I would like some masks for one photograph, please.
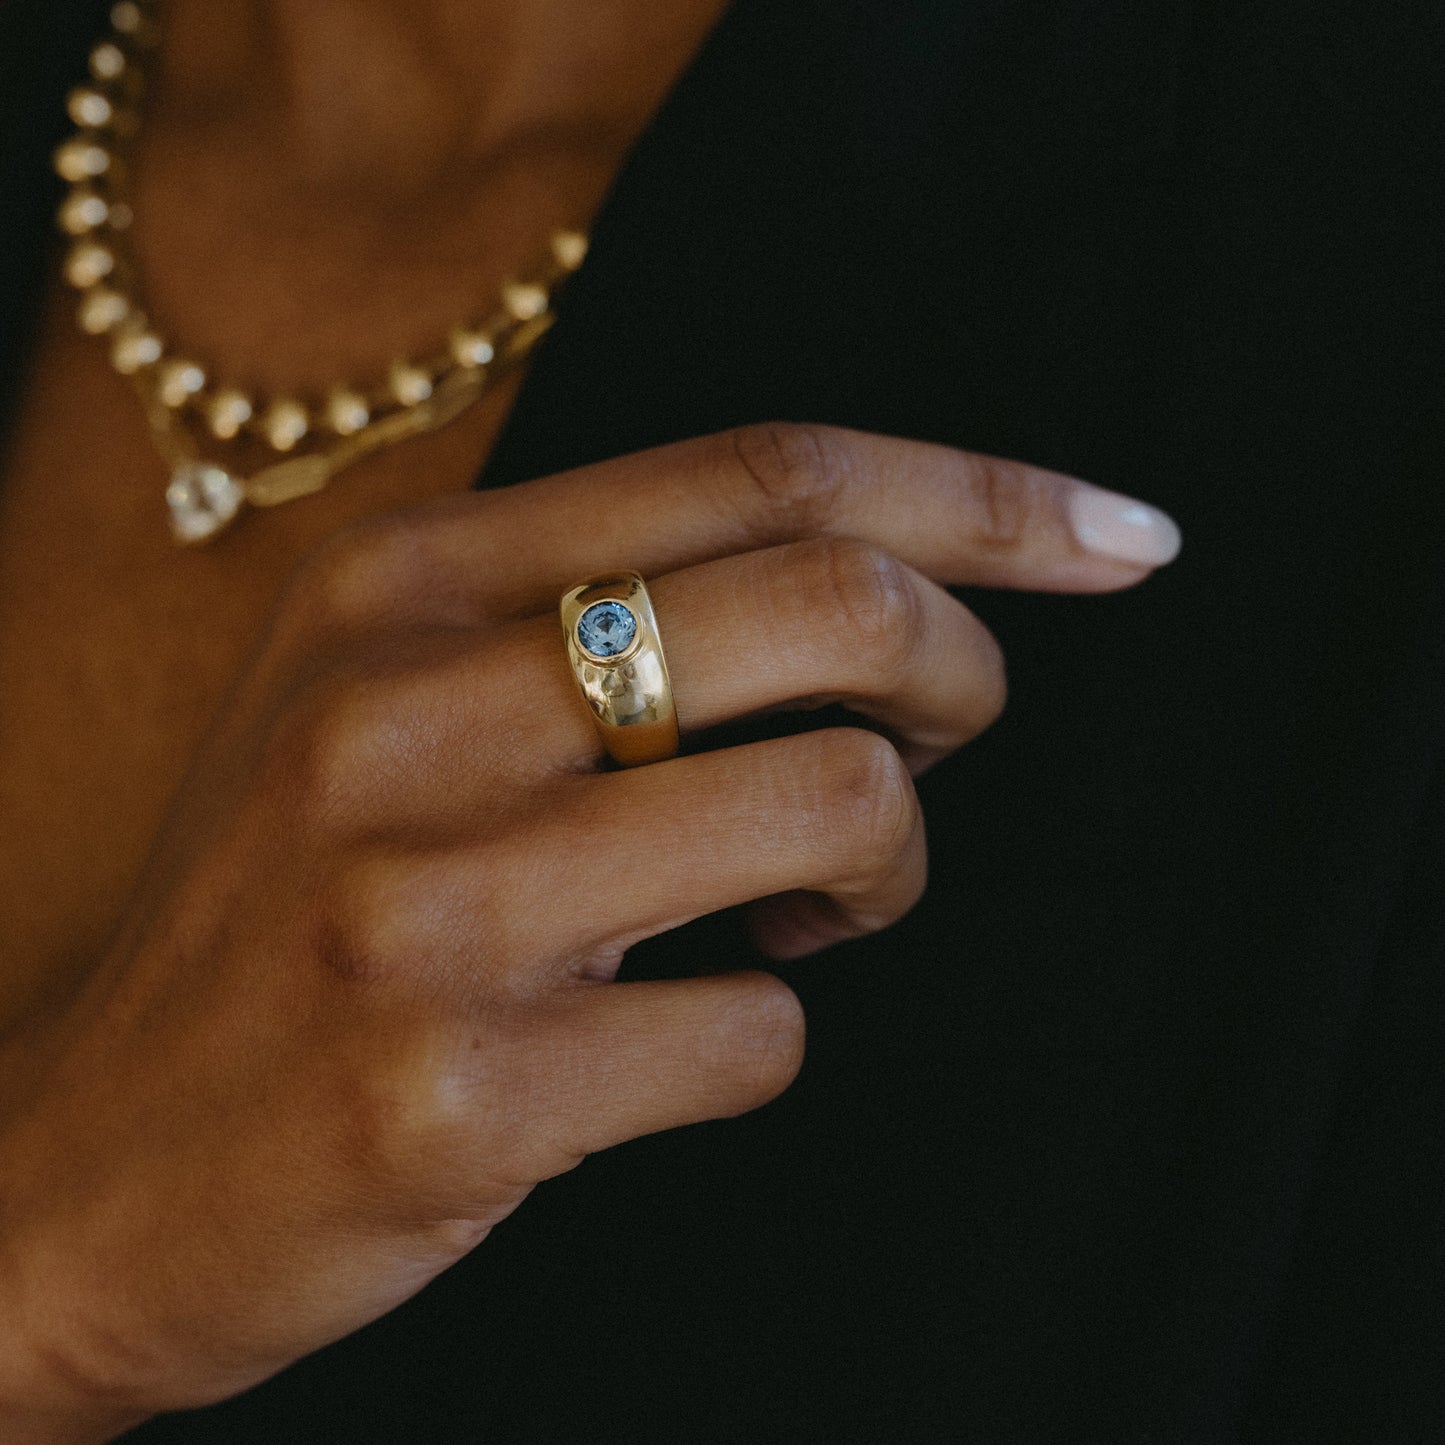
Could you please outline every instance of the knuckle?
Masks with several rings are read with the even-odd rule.
[[[292,824],[307,835],[325,826],[329,809],[327,780],[332,772],[321,756],[326,748],[321,684],[313,679],[272,722],[259,748],[259,775],[261,797],[268,808],[280,802]]]
[[[1005,459],[981,456],[974,458],[969,475],[969,489],[974,504],[971,510],[971,540],[981,548],[998,552],[1016,551],[1025,544],[1048,506],[1043,480],[1036,470]]]
[[[473,1023],[448,1032],[444,1066],[431,1068],[431,1085],[425,1096],[429,1129],[478,1144],[488,1183],[508,1189],[528,1186],[576,1167],[585,1153],[568,1136],[569,1097],[597,1083],[596,1078],[578,1079],[581,1062],[549,1047],[544,1025],[545,1006],[539,1007],[536,998],[491,997],[484,1011],[472,1010],[466,1015]],[[486,1100],[485,1116],[479,1119],[478,1102]]]
[[[546,1079],[539,1082],[534,1038],[524,1009],[503,998],[489,998],[485,1010],[459,1010],[446,1002],[374,990],[351,996],[362,1001],[350,1014],[352,1045],[335,1050],[326,1116],[333,1120],[332,1147],[346,1174],[379,1196],[415,1207],[485,1213],[500,1199],[575,1164],[579,1158],[553,1146],[547,1131]],[[363,931],[353,942],[393,972],[401,965]]]
[[[920,596],[904,564],[880,547],[850,537],[829,537],[807,544],[805,587],[812,598],[829,602],[843,623],[848,644],[867,648],[872,665],[894,675],[906,670],[915,657],[923,632],[923,609]]]
[[[530,982],[526,966],[534,954],[508,923],[509,902],[518,895],[514,870],[507,871],[497,849],[485,845],[469,850],[463,867],[445,850],[426,856],[409,851],[397,854],[384,845],[377,851],[357,851],[321,889],[311,934],[314,954],[322,975],[345,984],[382,985],[387,996],[404,997],[423,1012],[495,1010],[528,993]]]
[[[772,422],[742,426],[728,434],[733,453],[749,486],[743,512],[760,545],[814,532],[824,527],[837,509],[839,497],[849,478],[846,449],[836,429],[808,424]]]
[[[373,985],[394,977],[408,960],[408,911],[391,864],[379,858],[365,858],[352,861],[320,890],[311,933],[312,955],[323,976],[347,985]]]
[[[874,865],[891,863],[905,851],[916,823],[918,804],[910,776],[898,752],[886,738],[864,729],[835,729],[817,736],[826,740],[820,760],[826,803],[835,825],[845,831],[856,849]]]
[[[332,1048],[330,1090],[323,1112],[331,1121],[331,1147],[345,1174],[384,1198],[423,1200],[429,1190],[447,1188],[464,1143],[478,1134],[477,1102],[484,1098],[495,1108],[485,1127],[489,1156],[497,1163],[508,1157],[504,1124],[515,1094],[505,1061],[492,1047],[504,1006],[494,1000],[483,1021],[464,1017],[432,997],[416,997],[414,964],[402,930],[373,913],[369,920],[353,913],[344,921],[334,919],[317,927],[317,968],[329,977],[328,1016],[343,1021],[343,1043]]]
[[[329,632],[367,623],[388,612],[393,601],[407,591],[423,562],[418,528],[404,517],[379,517],[353,523],[328,536],[300,562],[287,583],[280,606],[282,618],[294,630],[308,634]]]
[[[393,1185],[415,1174],[420,1150],[419,1137],[433,1133],[433,1115],[423,1074],[404,1069],[394,1062],[371,1061],[371,1067],[350,1069],[340,1082],[335,1108],[337,1151],[351,1174],[377,1184]]]
[[[374,678],[369,684],[337,667],[314,675],[276,720],[267,742],[262,771],[272,796],[282,800],[290,817],[309,831],[341,832],[361,825],[373,810],[371,804],[386,776],[394,713],[386,689]]]
[[[445,1188],[446,1160],[452,1158],[467,1125],[467,1104],[436,1030],[415,1027],[403,1038],[391,1037],[384,1049],[374,1046],[337,1073],[332,1117],[335,1121],[334,1148],[345,1171],[379,1202],[384,1199],[419,1201],[430,1191]]]

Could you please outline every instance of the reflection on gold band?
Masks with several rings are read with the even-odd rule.
[[[670,682],[650,598],[641,575],[626,570],[591,579],[569,590],[561,599],[560,615],[569,661],[598,728],[605,749],[617,764],[630,767],[675,757],[679,749],[679,730]],[[621,603],[636,621],[636,634],[614,658],[590,653],[579,637],[578,623],[586,610],[606,600]]]

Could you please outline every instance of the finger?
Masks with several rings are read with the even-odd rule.
[[[539,1062],[532,1077],[538,1134],[559,1153],[587,1154],[638,1136],[704,1120],[734,1116],[766,1103],[790,1085],[802,1062],[804,1019],[796,995],[780,980],[765,973],[739,972],[674,981],[595,985],[565,990],[551,998],[528,1032],[529,1053]]]
[[[926,881],[926,851],[919,803],[902,759],[885,739],[860,729],[834,728],[558,783],[513,824],[501,847],[495,841],[413,857],[389,858],[351,881],[342,914],[368,921],[363,953],[371,959],[411,957],[426,976],[467,994],[479,969],[478,982],[522,996],[551,987],[559,977],[611,978],[631,944],[705,914],[774,894],[804,890],[829,895],[839,937],[873,932],[892,922],[916,902]],[[517,898],[533,899],[534,907],[516,908]]]
[[[724,558],[660,578],[652,589],[682,729],[687,734],[792,703],[813,707],[839,701],[881,725],[915,774],[983,731],[1001,712],[1006,691],[1002,653],[989,631],[948,592],[876,548],[854,540],[828,538]],[[483,788],[493,811],[499,802],[499,771],[519,782],[549,773],[592,771],[603,757],[602,743],[570,670],[554,618],[544,616],[509,625],[494,642],[455,630],[426,635],[407,646],[390,669],[363,670],[330,701],[331,797],[351,797],[361,827],[428,828],[439,835],[472,827]]]
[[[927,883],[927,850],[921,808],[902,759],[885,739],[860,729],[834,728],[585,779],[572,804],[556,809],[546,829],[553,839],[602,838],[608,829],[624,845],[586,851],[600,866],[582,871],[566,898],[573,917],[550,919],[536,953],[560,955],[591,976],[610,977],[631,944],[707,913],[759,899],[780,898],[764,916],[759,938],[784,957],[882,930],[914,906]],[[787,926],[801,906],[802,930]]]
[[[481,616],[542,610],[582,577],[627,566],[650,577],[716,557],[814,536],[847,535],[873,542],[939,583],[1080,592],[1108,591],[1133,584],[1178,552],[1179,528],[1157,508],[1049,470],[932,444],[828,427],[768,424],[670,445],[509,488],[445,499],[353,530],[324,552],[323,590],[413,613],[424,603],[433,619],[465,623]]]
[[[875,546],[848,538],[825,538],[729,557],[662,577],[652,591],[665,639],[671,679],[684,733],[790,704],[843,704],[885,728],[914,774],[984,731],[1001,713],[1006,691],[1002,651],[987,628],[943,588]]]

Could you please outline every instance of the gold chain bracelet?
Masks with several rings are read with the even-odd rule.
[[[200,363],[172,351],[148,318],[138,295],[135,266],[128,242],[134,214],[128,185],[146,80],[145,57],[161,39],[157,3],[121,0],[110,9],[111,32],[89,52],[90,82],[69,92],[67,109],[78,130],[54,154],[55,169],[70,187],[58,211],[58,226],[72,239],[62,267],[67,281],[82,293],[77,316],[82,330],[108,341],[111,365],[131,381],[142,403],[153,439],[172,472],[165,492],[173,535],[181,542],[201,542],[225,528],[245,506],[273,506],[321,490],[337,473],[380,448],[440,427],[471,405],[496,379],[525,359],[553,322],[556,291],[586,256],[587,239],[575,230],[553,233],[544,256],[505,284],[491,313],[453,328],[445,345],[426,356],[396,360],[383,380],[366,387],[338,383],[316,402],[292,395],[265,398],[236,386],[215,383]],[[253,466],[225,465],[203,454],[218,443],[250,451]]]

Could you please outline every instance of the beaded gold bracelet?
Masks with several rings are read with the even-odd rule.
[[[321,490],[340,471],[383,446],[436,429],[470,406],[498,377],[524,360],[552,324],[557,289],[585,258],[588,239],[576,230],[553,233],[544,256],[503,287],[491,313],[453,328],[446,343],[428,355],[396,360],[384,379],[368,387],[338,383],[316,402],[294,396],[262,397],[239,387],[215,382],[198,362],[171,350],[152,325],[139,298],[128,240],[133,216],[128,180],[146,78],[144,58],[160,41],[157,4],[120,0],[110,11],[110,32],[89,53],[90,81],[70,92],[66,108],[77,129],[54,153],[55,169],[70,186],[58,212],[58,225],[71,240],[63,265],[65,279],[81,292],[77,316],[83,331],[108,340],[111,365],[135,386],[157,447],[172,471],[165,493],[173,536],[182,543],[205,541],[227,526],[245,506],[272,506]],[[202,454],[215,443],[251,453],[252,467],[225,465]]]

